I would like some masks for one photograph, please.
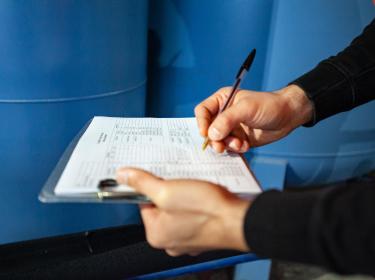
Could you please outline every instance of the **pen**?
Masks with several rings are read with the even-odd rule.
[[[222,107],[219,111],[218,114],[222,113],[227,107],[229,107],[235,96],[238,88],[245,75],[249,70],[252,64],[255,57],[256,51],[255,47],[249,54],[237,73],[235,82],[233,86],[230,94]],[[202,150],[205,150],[209,142],[209,140],[207,136],[202,146]]]

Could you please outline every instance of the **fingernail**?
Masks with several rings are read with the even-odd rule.
[[[249,148],[249,145],[247,141],[244,141],[241,147],[240,148],[240,152],[242,153],[246,152]]]
[[[220,140],[221,138],[221,134],[217,129],[213,127],[214,128],[210,128],[209,133],[209,138],[212,140]]]
[[[239,150],[240,148],[237,142],[233,141],[231,142],[230,142],[228,146],[232,149],[235,150]]]
[[[128,184],[129,172],[126,170],[120,170],[117,175],[117,179],[119,182],[120,180],[122,184]]]

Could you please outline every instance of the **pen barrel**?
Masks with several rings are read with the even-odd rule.
[[[221,113],[227,108],[231,105],[238,90],[239,86],[241,82],[241,79],[239,78],[237,78],[232,88],[231,92],[228,97],[221,109],[219,113]],[[242,71],[245,72],[247,71]],[[244,75],[243,73],[242,76]]]

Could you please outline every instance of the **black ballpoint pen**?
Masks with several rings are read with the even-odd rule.
[[[227,107],[229,107],[235,96],[242,80],[247,72],[248,72],[254,60],[256,52],[256,49],[253,49],[247,57],[246,59],[237,73],[235,82],[233,86],[230,94],[225,102],[223,106],[219,111],[218,114],[222,113]],[[202,146],[202,149],[205,150],[209,142],[209,138],[207,136]]]

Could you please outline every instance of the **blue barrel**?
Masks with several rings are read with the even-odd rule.
[[[145,112],[146,53],[147,23],[147,0],[101,1],[54,0],[50,1],[35,0],[27,1],[4,0],[0,2],[0,160],[0,210],[1,214],[0,243],[4,243],[103,227],[139,222],[139,215],[136,207],[127,205],[113,205],[43,204],[38,201],[39,192],[64,150],[72,139],[94,115],[142,117]]]
[[[372,19],[375,15],[375,7],[371,0],[358,1],[350,0],[341,0],[327,1],[323,0],[307,1],[292,0],[288,1],[277,0],[274,5],[274,11],[270,34],[270,41],[266,63],[263,88],[267,90],[274,90],[284,86],[288,83],[313,67],[321,60],[336,53],[346,47],[354,37],[360,34],[362,30]],[[272,160],[285,160],[288,165],[286,177],[286,183],[290,185],[303,185],[336,181],[362,175],[375,168],[375,103],[371,102],[350,112],[343,113],[323,121],[313,128],[300,128],[283,140],[254,150],[250,157],[253,161]]]
[[[200,1],[196,0],[188,1],[161,0],[151,2],[151,12],[150,25],[152,31],[150,39],[149,98],[148,114],[152,116],[165,117],[193,116],[193,107],[206,97],[222,86],[232,84],[234,74],[249,50],[256,46],[258,52],[252,70],[242,87],[260,90],[274,90],[284,86],[313,67],[321,60],[337,52],[347,46],[350,42],[375,15],[375,7],[371,0],[358,1],[352,0],[280,1]],[[253,150],[247,157],[255,164],[259,162],[273,162],[287,165],[286,184],[302,185],[335,181],[362,175],[375,167],[375,141],[374,103],[370,103],[347,113],[343,113],[322,122],[313,128],[300,128],[282,141]]]
[[[150,1],[150,27],[151,31],[149,45],[150,55],[148,88],[149,86],[148,112],[149,116],[164,117],[180,117],[193,116],[193,109],[198,103],[221,87],[232,84],[239,67],[252,48],[257,48],[257,55],[248,80],[244,82],[243,87],[260,89],[262,81],[270,21],[270,15],[272,11],[272,0],[239,0],[223,1],[209,0],[205,1],[195,0],[184,1],[170,0]]]

